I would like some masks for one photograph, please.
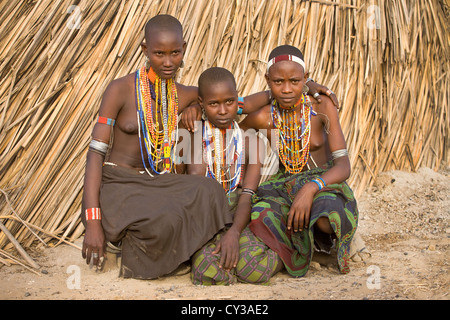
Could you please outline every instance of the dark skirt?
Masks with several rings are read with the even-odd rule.
[[[199,176],[170,174],[165,174],[152,177],[147,174],[140,173],[135,170],[116,166],[104,166],[102,184],[100,195],[100,204],[102,212],[102,223],[107,241],[113,242],[122,241],[122,264],[120,270],[120,275],[126,278],[153,279],[171,273],[181,264],[189,259],[200,248],[225,226],[229,212],[227,200],[222,186],[212,179]]]

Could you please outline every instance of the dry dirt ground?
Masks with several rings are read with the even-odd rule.
[[[450,214],[450,169],[438,172],[422,167],[417,173],[394,171],[381,174],[377,184],[358,199],[360,218],[358,231],[371,255],[363,260],[358,257],[351,264],[351,273],[340,275],[333,260],[321,259],[317,254],[306,277],[295,279],[282,272],[272,278],[270,285],[262,286],[243,284],[209,287],[192,285],[188,274],[161,278],[156,280],[145,280],[123,279],[118,277],[118,268],[113,267],[101,273],[96,272],[84,263],[79,249],[66,245],[33,248],[30,253],[41,266],[40,275],[36,275],[18,265],[0,267],[0,299],[29,300],[41,299],[48,300],[71,299],[77,300],[100,299],[114,300],[118,299],[191,300],[276,300],[309,299],[326,300],[330,299],[355,300],[367,299],[374,300],[420,300],[449,300],[450,294],[449,276]],[[82,238],[75,243],[81,247]]]

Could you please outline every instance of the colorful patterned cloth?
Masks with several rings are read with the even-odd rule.
[[[328,244],[323,240],[325,234],[313,226],[320,217],[328,217],[335,234],[338,264],[339,269],[343,274],[350,271],[348,264],[349,256],[349,246],[357,227],[358,217],[357,205],[352,191],[346,183],[329,185],[314,197],[310,218],[309,228],[298,232],[294,232],[286,227],[288,211],[297,192],[304,184],[321,175],[329,168],[331,164],[324,168],[318,168],[292,175],[280,171],[268,181],[262,183],[258,189],[257,194],[253,196],[252,220],[249,226],[252,232],[280,256],[289,274],[295,277],[305,276],[312,258],[315,240],[321,247],[325,246],[328,251],[333,243],[328,236]]]
[[[278,265],[279,261],[278,255],[253,234],[247,226],[241,234],[239,241],[240,251],[239,260],[237,266],[229,271],[219,268],[220,254],[211,254],[215,249],[218,242],[227,230],[223,230],[212,240],[201,249],[194,254],[192,258],[192,264],[191,279],[194,284],[201,285],[228,285],[238,281],[240,282],[256,284],[268,284]],[[230,211],[234,211],[236,208],[240,190],[239,188],[238,191],[234,192],[229,195],[229,199]]]
[[[236,281],[255,284],[269,284],[270,279],[276,269],[278,262],[278,257],[276,253],[270,249],[250,231],[247,226],[243,231],[239,240],[240,250],[239,260],[237,266],[229,271],[219,268],[220,254],[211,254],[215,249],[217,244],[224,232],[218,234],[214,240],[209,243],[196,253],[194,255],[192,259],[192,266],[191,279],[194,284],[201,285],[227,285],[235,283]]]

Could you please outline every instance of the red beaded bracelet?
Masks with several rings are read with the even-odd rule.
[[[101,220],[101,212],[100,208],[88,208],[90,209],[86,209],[85,212],[86,221],[93,220]]]

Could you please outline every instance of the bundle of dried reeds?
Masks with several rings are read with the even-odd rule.
[[[144,1],[40,0],[36,1],[2,1],[0,7],[0,220],[21,246],[27,247],[36,240],[46,243],[51,239],[69,242],[79,237],[84,230],[79,218],[86,152],[92,128],[104,89],[111,80],[134,71],[144,63],[140,48],[145,22],[157,13],[169,13],[178,18],[184,26],[185,38],[188,44],[185,60],[186,67],[180,70],[179,81],[189,85],[196,85],[199,74],[209,66],[224,66],[235,74],[241,96],[265,89],[264,71],[269,52],[277,45],[286,43],[298,46],[304,53],[311,77],[335,91],[341,104],[341,121],[348,144],[353,171],[349,182],[358,195],[373,183],[378,173],[390,169],[415,170],[422,165],[436,169],[448,165],[449,101],[449,19],[443,8],[449,4],[437,0],[417,1],[395,0],[388,5],[383,1],[341,0],[281,1],[204,1]],[[0,233],[0,248],[7,249],[13,244],[4,233]]]

